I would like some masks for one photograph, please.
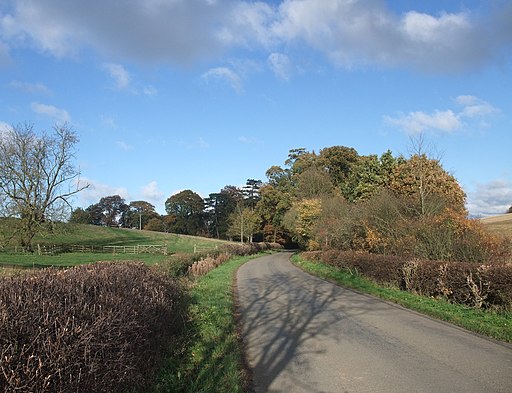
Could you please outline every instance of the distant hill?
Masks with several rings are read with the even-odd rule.
[[[482,218],[480,220],[488,230],[492,232],[501,234],[512,237],[512,214],[504,214],[502,215],[494,216]]]

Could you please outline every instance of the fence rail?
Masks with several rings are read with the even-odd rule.
[[[217,250],[218,248],[218,246],[217,245],[213,247],[203,246],[199,246],[196,244],[194,244],[194,253],[196,253],[206,251]]]
[[[154,245],[109,245],[105,246],[101,245],[48,245],[42,246],[38,244],[34,251],[39,255],[53,255],[70,252],[81,253],[101,253],[124,254],[159,254],[168,255],[168,248],[166,244]],[[1,248],[3,252],[18,254],[24,254],[28,253],[27,249],[20,247],[15,247],[11,249]]]

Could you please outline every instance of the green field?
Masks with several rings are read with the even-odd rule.
[[[201,248],[212,248],[225,242],[219,240],[190,236],[157,232],[103,227],[90,225],[70,224],[58,224],[54,231],[43,236],[37,236],[34,240],[34,249],[38,244],[42,247],[54,245],[74,245],[93,246],[97,248],[108,246],[166,245],[168,254],[194,252],[194,246]],[[72,266],[80,264],[109,260],[140,260],[150,264],[157,263],[169,257],[161,254],[136,254],[88,252],[84,253],[75,252],[52,255],[43,255],[14,253],[12,248],[6,248],[4,252],[0,252],[0,266],[40,267],[49,266]]]

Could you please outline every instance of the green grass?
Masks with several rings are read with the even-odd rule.
[[[242,364],[243,356],[239,345],[234,314],[232,291],[233,278],[237,268],[254,257],[238,257],[219,267],[197,280],[190,292],[189,321],[186,327],[186,331],[174,352],[166,361],[157,380],[155,393],[172,392],[207,392],[211,393],[220,392],[226,392],[235,393],[244,391],[244,376]]]
[[[405,307],[453,324],[483,335],[503,341],[512,342],[512,312],[498,312],[490,310],[481,310],[450,303],[442,299],[429,298],[394,288],[380,286],[368,279],[334,267],[301,259],[300,256],[295,256],[291,259],[297,266],[310,273],[327,280],[332,281],[340,285],[373,295],[382,299],[394,302]]]
[[[193,252],[195,244],[199,247],[213,247],[224,242],[214,239],[209,239],[198,237],[157,232],[126,229],[110,228],[90,225],[70,224],[58,224],[54,231],[43,236],[37,236],[34,240],[34,245],[92,245],[99,247],[114,245],[167,245],[168,253],[188,253]],[[109,260],[141,260],[149,264],[158,263],[167,258],[163,255],[139,254],[135,255],[127,254],[95,253],[67,253],[50,256],[42,256],[31,254],[0,253],[0,265],[7,265],[25,267],[63,266],[74,266],[80,264]]]

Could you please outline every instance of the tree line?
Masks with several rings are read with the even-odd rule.
[[[385,254],[416,256],[436,259],[481,261],[503,250],[503,245],[484,232],[476,220],[469,220],[465,206],[466,196],[454,176],[444,169],[440,160],[427,153],[423,137],[412,140],[412,152],[409,157],[395,156],[390,150],[378,155],[360,155],[354,148],[343,146],[326,147],[317,152],[301,148],[291,149],[282,166],[273,165],[266,172],[267,180],[249,179],[243,187],[228,185],[204,198],[191,190],[185,190],[169,197],[165,203],[165,215],[158,214],[151,203],[141,200],[128,203],[118,195],[106,196],[85,209],[79,208],[72,211],[70,222],[179,233],[245,242],[260,241],[278,242],[311,250],[330,248],[356,250]],[[10,220],[8,225],[0,225],[0,236],[5,243],[16,237],[30,252],[32,240],[37,232],[48,230],[54,221],[62,221],[71,205],[70,198],[88,186],[80,183],[80,170],[74,166],[74,153],[78,138],[67,125],[56,126],[51,133],[36,133],[29,123],[5,130],[0,139],[0,211],[2,220]]]

